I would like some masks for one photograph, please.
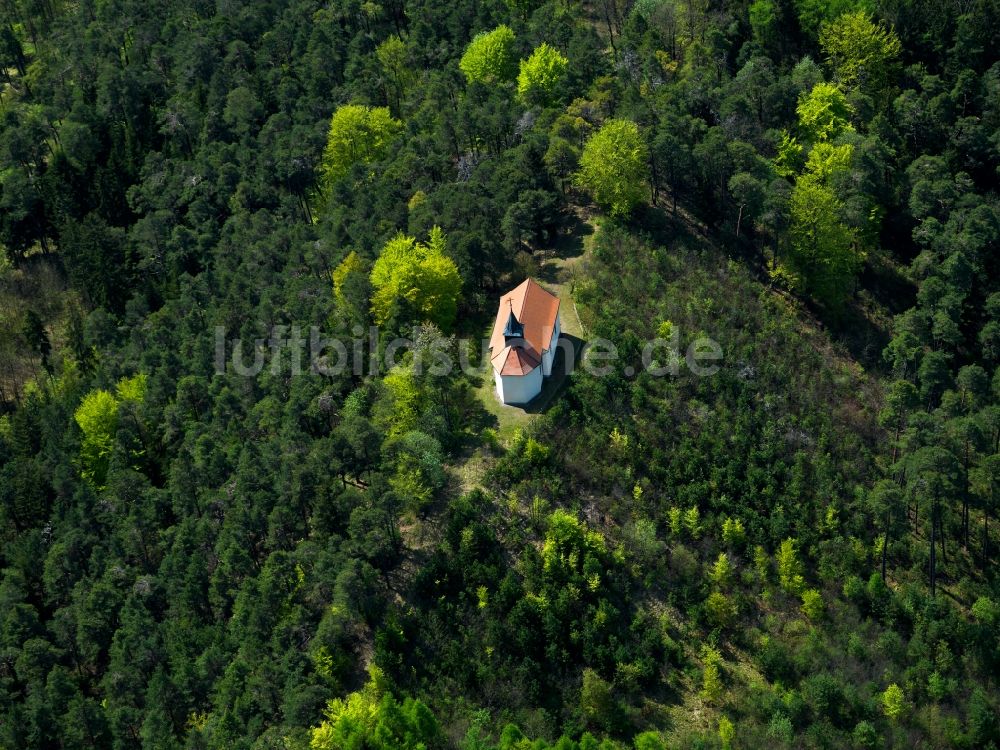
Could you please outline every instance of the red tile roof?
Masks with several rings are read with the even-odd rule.
[[[503,375],[512,374],[522,375],[529,372],[540,363],[542,354],[549,348],[559,310],[560,300],[529,278],[501,297],[490,342],[493,366]],[[503,333],[512,311],[523,327],[523,344],[508,348]],[[518,356],[517,364],[512,363],[509,351],[502,359],[501,355],[508,349],[523,352]]]
[[[540,358],[532,351],[520,346],[507,346],[495,355],[491,360],[495,368],[503,375],[514,375],[519,376],[527,374],[540,364]]]

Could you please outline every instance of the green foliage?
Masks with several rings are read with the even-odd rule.
[[[321,181],[325,190],[329,191],[336,181],[343,179],[356,164],[369,164],[385,157],[390,146],[402,131],[402,123],[394,119],[387,108],[361,105],[342,105],[334,113],[331,119],[326,144],[320,164]]]
[[[873,21],[867,12],[862,10],[841,15],[834,20],[823,24],[820,29],[819,43],[838,81],[848,87],[859,87],[876,94],[880,92],[888,85],[892,75],[892,67],[901,52],[901,43],[895,32]]]
[[[313,750],[339,750],[343,748],[370,748],[374,750],[427,750],[444,747],[444,738],[436,718],[422,702],[408,698],[400,704],[388,691],[381,670],[373,666],[369,670],[370,680],[360,691],[350,694],[344,699],[334,699],[327,705],[324,721],[312,730],[309,747]]]
[[[297,0],[251,5],[6,2],[0,11],[0,569],[0,748],[175,748],[453,747],[469,750],[614,750],[761,744],[783,747],[988,747],[997,740],[997,530],[1000,339],[997,26],[990,1],[949,13],[925,4],[875,7],[864,0],[546,4],[536,2],[324,5]],[[492,319],[499,290],[538,272],[561,286],[565,327],[616,344],[622,369],[600,378],[579,367],[535,415],[481,402],[478,374],[425,375],[408,354],[397,369],[367,374],[289,372],[283,329],[331,322],[336,336],[367,325],[377,296],[384,339],[364,359],[416,320],[455,321],[471,339]],[[725,357],[716,375],[655,377],[643,364],[642,343],[660,334],[686,345],[702,334],[720,343]],[[213,368],[212,328],[266,364],[253,378]],[[587,141],[613,122],[634,123],[642,159],[598,149],[583,163]],[[479,77],[467,86],[459,62],[470,24],[515,28],[481,49]],[[571,182],[588,166],[597,210],[640,217],[628,223],[594,217]],[[445,294],[438,295],[418,242],[434,225]],[[824,304],[807,308],[760,281],[763,267]],[[383,263],[382,291],[373,293],[371,265],[398,228],[407,235]],[[712,707],[698,722],[667,720],[703,690]],[[573,64],[540,50],[522,63],[526,84],[514,99],[515,59],[546,40]],[[902,685],[899,714],[883,713],[882,684]],[[416,349],[455,342],[424,325]],[[449,310],[461,271],[463,320]],[[385,671],[359,691],[368,663]]]
[[[777,152],[774,162],[776,171],[780,176],[793,177],[800,171],[803,165],[803,147],[797,140],[786,131],[784,131],[780,142],[777,147]]]
[[[610,119],[586,141],[580,160],[580,169],[576,178],[578,184],[591,193],[595,201],[610,209],[612,216],[628,216],[635,206],[643,200],[648,167],[648,150],[636,124],[628,120]]]
[[[582,677],[582,684],[580,694],[580,709],[583,716],[589,725],[604,729],[610,728],[614,723],[616,711],[616,705],[611,690],[611,686],[592,669],[584,669]]]
[[[773,0],[754,0],[749,7],[749,19],[754,39],[763,46],[771,45],[777,40],[778,28],[778,9]]]
[[[514,78],[515,72],[514,32],[507,25],[501,25],[490,31],[477,34],[467,47],[459,62],[459,67],[469,82],[491,83],[508,81]]]
[[[836,306],[842,302],[850,291],[856,275],[860,269],[863,257],[857,246],[856,234],[840,220],[843,207],[833,188],[826,186],[815,175],[807,174],[797,180],[791,196],[790,209],[791,226],[789,231],[791,244],[788,260],[790,267],[803,281],[805,289],[827,304]]]
[[[414,83],[416,78],[415,71],[410,62],[406,45],[398,35],[391,35],[376,47],[375,53],[384,74],[388,79],[391,90],[398,109],[400,103]]]
[[[81,476],[97,489],[104,489],[111,456],[115,445],[115,438],[118,427],[120,407],[123,403],[141,404],[145,398],[148,380],[146,373],[139,373],[134,376],[121,378],[116,385],[116,396],[102,389],[94,390],[86,395],[74,412],[74,420],[81,430],[82,436],[80,451]]]
[[[112,394],[104,390],[99,389],[87,394],[74,413],[74,418],[83,435],[80,451],[81,475],[99,489],[104,486],[118,422],[118,402]]]
[[[524,20],[528,19],[534,10],[538,8],[540,4],[540,0],[505,0],[505,4],[510,10],[516,16]]]
[[[766,584],[771,575],[771,560],[765,548],[761,545],[756,545],[753,551],[753,559],[755,571],[759,580],[762,584]]]
[[[728,628],[733,622],[737,613],[736,607],[732,600],[720,591],[713,591],[707,598],[704,605],[706,619],[710,626],[714,628]]]
[[[862,719],[855,727],[852,733],[852,740],[855,746],[859,748],[877,748],[878,736],[877,731],[872,723]]]
[[[461,279],[454,261],[446,255],[446,239],[440,228],[435,226],[431,230],[427,243],[421,243],[400,233],[386,243],[373,266],[370,277],[373,289],[372,312],[377,323],[382,326],[395,316],[402,320],[428,320],[448,331],[454,323],[461,286]]]
[[[385,375],[382,381],[390,396],[390,410],[391,418],[386,427],[386,432],[391,438],[419,428],[421,409],[426,395],[411,366],[397,365]]]
[[[725,586],[729,581],[732,574],[732,568],[728,556],[721,552],[710,570],[709,577],[712,582],[718,586]]]
[[[541,552],[542,561],[545,572],[556,580],[568,580],[581,573],[585,575],[588,588],[595,591],[601,583],[602,559],[606,552],[605,543],[600,534],[589,530],[571,514],[561,509],[554,512],[548,519],[548,528]]]
[[[822,595],[817,589],[807,589],[801,592],[801,610],[808,619],[814,622],[818,621],[823,617],[825,610],[825,606]]]
[[[144,373],[138,373],[130,378],[126,377],[119,380],[116,386],[116,391],[119,402],[127,402],[142,403],[145,398],[148,382],[148,376]]]
[[[554,48],[543,42],[532,53],[529,57],[520,61],[517,88],[519,98],[526,104],[548,105],[557,97],[566,77],[569,62],[567,58]]]
[[[684,527],[689,536],[693,539],[697,539],[701,533],[700,518],[699,510],[697,506],[692,506],[684,511],[683,522]]]
[[[429,505],[435,494],[445,484],[445,475],[443,467],[443,454],[439,442],[432,437],[417,430],[410,430],[402,435],[398,440],[386,446],[386,450],[394,460],[395,470],[389,481],[390,485],[402,498],[406,498],[406,507],[411,510],[418,511]]]
[[[806,173],[814,176],[821,183],[828,185],[833,177],[847,172],[850,166],[854,151],[854,147],[850,144],[834,145],[828,142],[822,141],[815,144],[809,151],[805,166]]]
[[[345,286],[349,281],[350,278],[364,272],[363,262],[355,251],[351,251],[344,259],[331,273],[331,278],[333,286],[334,297],[340,306],[347,306],[347,299],[345,293]]]
[[[820,82],[800,98],[796,108],[799,128],[805,138],[811,142],[819,142],[833,139],[845,132],[854,130],[850,121],[853,110],[841,88],[837,84]]]
[[[635,750],[666,750],[666,746],[663,742],[658,734],[654,732],[645,732],[634,737]]]
[[[972,615],[978,620],[991,626],[1000,624],[1000,607],[992,600],[988,597],[983,596],[978,598],[973,605],[971,609]]]
[[[701,695],[707,703],[718,704],[721,700],[724,691],[719,664],[713,662],[705,665],[702,672],[702,680]]]
[[[789,538],[782,541],[776,559],[780,586],[786,591],[793,594],[798,594],[803,590],[805,585],[802,573],[802,565],[793,539]]]
[[[896,684],[892,682],[881,695],[881,702],[883,712],[890,721],[896,722],[900,720],[904,714],[906,709],[906,700],[902,689]]]
[[[728,517],[723,520],[721,530],[723,542],[728,546],[734,548],[742,547],[746,540],[746,533],[741,519]]]
[[[735,727],[730,719],[725,716],[719,718],[718,731],[720,742],[722,750],[731,750],[737,735]]]
[[[870,9],[870,2],[866,0],[794,0],[793,6],[802,28],[810,37],[815,38],[824,23],[851,12]]]
[[[681,534],[683,526],[682,525],[683,514],[681,509],[677,507],[672,507],[668,509],[668,523],[671,534],[677,536]]]

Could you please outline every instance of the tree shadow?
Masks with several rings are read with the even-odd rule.
[[[831,340],[843,346],[853,359],[864,366],[867,370],[884,370],[885,364],[882,359],[882,353],[891,340],[888,331],[871,318],[867,309],[859,300],[853,300],[841,310],[832,313],[816,306],[807,299],[807,305],[825,325]]]
[[[558,394],[564,389],[569,378],[579,362],[581,353],[585,343],[583,339],[566,333],[561,333],[556,352],[551,374],[544,382],[541,390],[538,395],[526,404],[520,405],[506,405],[511,408],[520,409],[529,414],[540,414],[545,412]]]
[[[912,307],[916,302],[916,290],[913,284],[880,253],[868,258],[857,279],[855,292],[838,311],[826,309],[809,299],[804,300],[805,305],[824,323],[832,340],[844,347],[853,359],[869,370],[885,371],[886,365],[881,355],[891,339],[891,317]]]
[[[555,241],[551,244],[551,249],[555,257],[566,259],[578,257],[583,254],[585,238],[594,234],[594,227],[583,219],[577,212],[568,212],[558,229]]]
[[[476,441],[481,441],[483,432],[487,429],[497,430],[500,426],[497,415],[488,410],[478,398],[476,394],[485,384],[488,378],[492,383],[492,371],[488,371],[481,374],[468,375],[467,379],[469,387],[468,395],[471,401],[470,406],[466,414],[467,431],[467,437]]]
[[[891,316],[910,308],[915,302],[915,287],[885,255],[874,253],[867,259],[857,279],[855,294],[838,309],[828,308],[808,296],[794,295],[813,319],[825,329],[831,341],[840,346],[856,361],[871,370],[884,370],[882,352],[890,340]],[[739,239],[719,228],[702,224],[681,206],[677,213],[663,206],[647,207],[640,210],[631,225],[634,230],[665,246],[670,242],[682,242],[697,250],[722,255],[741,262],[759,283],[768,288],[772,285],[768,264],[761,250],[745,238]]]
[[[889,313],[898,314],[916,305],[916,286],[882,253],[872,253],[863,268],[858,281],[859,287],[869,291],[885,304]]]

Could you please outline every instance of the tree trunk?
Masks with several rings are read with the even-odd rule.
[[[967,490],[963,497],[963,549],[967,551],[969,547],[970,535],[970,518],[969,495]]]
[[[963,497],[962,520],[963,549],[968,551],[970,533],[969,529],[970,525],[970,493],[969,470],[971,462],[971,445],[970,440],[966,439],[964,444],[963,467]]]
[[[934,499],[932,507],[931,532],[930,547],[930,592],[932,600],[935,596],[936,572],[936,525],[935,521],[936,511],[936,499]]]
[[[936,510],[936,514],[938,518],[938,530],[940,537],[941,551],[942,563],[947,565],[946,538],[943,522],[943,518],[944,514],[941,508],[937,506]]]
[[[651,181],[652,204],[655,206],[658,198],[660,185],[659,184],[659,174],[657,168],[657,161],[654,157],[650,159]]]
[[[890,527],[891,511],[887,508],[885,523],[884,538],[881,556],[881,577],[884,584],[886,580],[886,571],[887,549],[890,537]]]
[[[985,571],[989,561],[989,551],[988,547],[989,543],[989,531],[988,527],[989,513],[988,509],[984,509],[983,529],[982,550],[982,557],[983,561],[982,566]]]

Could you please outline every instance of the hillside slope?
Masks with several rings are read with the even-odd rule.
[[[995,565],[1000,436],[1000,215],[996,189],[1000,154],[1000,10],[994,0],[939,7],[907,2],[472,1],[58,2],[8,1],[0,14],[0,748],[383,749],[794,747],[998,747],[1000,596]],[[476,362],[499,295],[529,274],[552,287],[577,318],[565,330],[615,356],[585,349],[575,371],[532,408],[515,412],[492,401],[488,373],[421,368],[439,355]],[[411,339],[410,351],[384,362],[397,338]]]

